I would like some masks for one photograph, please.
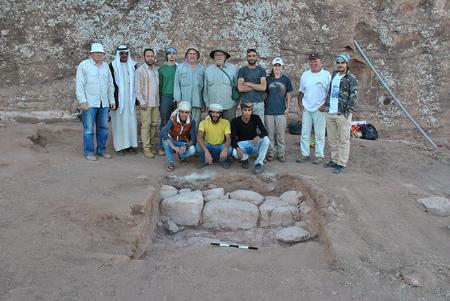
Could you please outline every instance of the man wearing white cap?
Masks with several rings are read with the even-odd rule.
[[[191,113],[192,118],[196,121],[197,131],[201,117],[201,110],[204,105],[203,98],[204,77],[205,67],[197,62],[201,56],[199,51],[196,47],[192,46],[188,48],[185,54],[186,62],[178,66],[176,70],[174,82],[174,98],[176,102],[185,101],[189,102],[192,106]]]
[[[231,142],[231,135],[230,122],[227,120],[222,118],[223,108],[220,104],[210,104],[208,109],[209,118],[207,118],[200,123],[197,137],[197,150],[202,160],[200,167],[203,167],[207,165],[211,165],[213,161],[219,161],[224,169],[228,169],[230,165],[229,159],[232,155]]]
[[[190,115],[191,105],[187,102],[181,101],[177,109],[172,115],[168,121],[161,130],[162,143],[164,148],[168,164],[167,171],[172,172],[175,166],[173,153],[175,152],[178,156],[180,160],[180,164],[184,163],[186,158],[194,154],[195,152],[195,144],[196,140],[195,131],[195,122]]]
[[[220,104],[224,107],[223,118],[231,122],[231,121],[236,115],[236,102],[239,98],[233,100],[233,88],[237,83],[237,68],[232,64],[225,61],[231,57],[223,48],[219,47],[210,52],[210,57],[214,59],[214,64],[209,65],[205,70],[204,91],[203,95],[204,97],[205,106],[209,107],[209,104],[214,103]]]
[[[97,160],[96,154],[108,160],[112,156],[106,152],[106,145],[108,137],[108,116],[109,108],[115,109],[114,88],[112,76],[107,63],[103,62],[105,52],[102,45],[98,43],[92,43],[90,53],[90,58],[85,60],[78,65],[76,76],[76,96],[82,110],[84,155],[88,160],[93,161]],[[94,150],[94,125],[96,128],[97,148]]]
[[[136,99],[134,91],[134,74],[138,64],[133,60],[132,60],[128,46],[122,45],[117,48],[116,56],[109,66],[113,77],[115,90],[114,94],[116,107],[111,114],[112,127],[114,148],[118,154],[123,154],[127,151],[135,153],[138,146],[137,139],[137,123],[135,107],[136,103]]]

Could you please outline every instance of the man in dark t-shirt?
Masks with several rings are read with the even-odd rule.
[[[238,88],[241,93],[241,103],[253,103],[253,113],[259,115],[262,122],[264,121],[264,102],[263,93],[266,89],[266,70],[257,64],[257,53],[255,49],[248,49],[246,56],[248,65],[243,67],[239,69],[238,74]]]
[[[260,174],[263,172],[262,168],[264,159],[266,155],[270,142],[268,136],[267,131],[261,119],[258,115],[253,114],[253,103],[242,103],[240,104],[242,115],[233,119],[231,123],[231,145],[233,148],[233,156],[241,160],[242,164],[242,168],[246,169],[249,168],[249,154],[257,153],[258,155],[255,161],[255,174]],[[261,134],[257,135],[257,129],[258,129]]]

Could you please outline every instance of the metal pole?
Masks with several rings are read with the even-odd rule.
[[[365,54],[364,52],[356,40],[355,39],[354,43],[357,49],[362,56],[368,64],[372,70],[373,70],[379,81],[389,93],[394,100],[397,105],[410,120],[419,131],[431,145],[432,145],[433,149],[437,149],[437,145],[433,142],[431,138],[421,127],[408,112],[401,102],[394,94],[384,81],[380,74],[378,72]]]

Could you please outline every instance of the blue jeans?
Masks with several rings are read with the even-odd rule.
[[[206,147],[209,151],[214,161],[221,161],[220,159],[220,155],[221,151],[225,148],[225,144],[221,144],[215,145],[204,142],[204,143]],[[198,143],[197,144],[197,151],[199,154],[203,162],[207,162],[205,160],[205,153]],[[227,156],[225,160],[222,161],[228,161],[232,154],[232,149],[233,148],[229,147],[227,152]]]
[[[260,141],[258,145],[254,146],[252,140],[241,141],[237,142],[238,146],[243,150],[244,154],[242,160],[242,161],[247,160],[250,154],[256,153],[259,155],[258,156],[255,161],[255,165],[258,164],[262,165],[270,144],[270,141],[267,135],[260,140]],[[233,156],[238,159],[237,149],[233,149]]]
[[[310,155],[310,143],[311,129],[314,125],[315,145],[315,158],[324,158],[325,132],[326,124],[325,113],[319,111],[311,112],[304,110],[302,116],[302,129],[300,143],[301,152],[302,156],[309,157]]]
[[[171,113],[176,109],[176,103],[174,102],[174,98],[170,96],[166,96],[162,95],[160,99],[160,119],[161,123],[160,124],[160,130],[161,130],[163,126],[167,123],[170,118]],[[160,140],[160,144],[163,148],[163,141],[161,137]]]
[[[108,138],[108,116],[109,108],[100,108],[92,107],[87,110],[82,112],[83,134],[84,156],[94,155],[94,124],[96,127],[96,135],[97,145],[96,154],[102,154],[106,152],[106,145]]]
[[[171,148],[167,140],[162,139],[162,143],[165,153],[167,160],[167,162],[174,162],[174,155],[172,155],[176,152]],[[184,153],[180,154],[180,158],[186,158],[194,154],[195,152],[195,147],[193,146],[189,146],[191,147],[187,147]],[[178,141],[174,141],[173,139],[169,137],[169,138],[176,147],[186,146],[187,142]]]

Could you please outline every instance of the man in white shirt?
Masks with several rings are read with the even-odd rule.
[[[78,65],[76,76],[76,96],[82,110],[83,134],[84,154],[87,160],[93,161],[97,160],[95,153],[100,156],[107,159],[111,158],[111,155],[106,152],[106,145],[108,137],[108,116],[109,108],[115,109],[114,90],[113,80],[107,63],[103,62],[105,52],[102,45],[98,43],[92,43],[90,53],[90,58],[85,60]],[[97,147],[94,154],[94,125],[96,128]]]
[[[310,70],[306,71],[301,75],[299,91],[299,107],[302,112],[302,129],[300,143],[301,155],[296,161],[302,163],[310,160],[310,139],[312,126],[314,126],[315,142],[315,155],[314,164],[318,164],[322,162],[324,157],[325,133],[326,120],[325,113],[318,110],[325,102],[328,92],[331,77],[330,73],[322,68],[320,56],[318,52],[314,52],[309,55],[309,60]]]

